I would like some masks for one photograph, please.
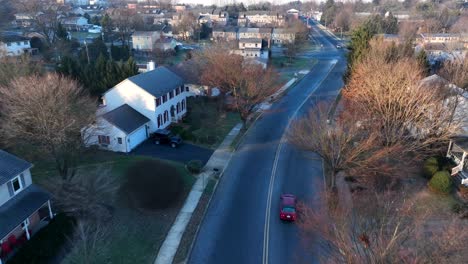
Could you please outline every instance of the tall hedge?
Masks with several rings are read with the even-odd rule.
[[[439,172],[435,173],[431,180],[429,182],[429,188],[433,191],[437,193],[444,194],[449,194],[452,190],[452,184],[453,186],[452,180],[450,174],[446,171],[437,171]]]
[[[160,209],[169,207],[180,198],[184,188],[184,183],[181,173],[172,165],[166,162],[158,160],[144,160],[134,164],[133,166],[129,168],[126,174],[126,181],[123,187],[137,207],[148,209]]]

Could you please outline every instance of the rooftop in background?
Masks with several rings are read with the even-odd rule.
[[[6,43],[16,42],[21,41],[29,41],[29,38],[23,36],[11,34],[7,35],[0,35],[0,41]]]
[[[239,42],[242,43],[257,43],[261,44],[262,43],[262,39],[258,38],[243,38],[245,39],[240,39]]]
[[[32,164],[13,155],[7,152],[0,149],[0,185],[1,185],[12,179],[24,171],[32,167]]]
[[[102,117],[110,123],[114,125],[124,132],[129,134],[139,128],[145,124],[150,121],[149,119],[128,105],[125,104],[113,110],[102,115]]]
[[[131,35],[134,37],[152,37],[155,32],[158,32],[156,31],[136,31]]]
[[[169,70],[173,72],[179,76],[184,79],[185,83],[192,84],[201,84],[200,77],[200,73],[196,70],[200,68],[196,66],[196,62],[192,60],[188,60],[169,67]]]

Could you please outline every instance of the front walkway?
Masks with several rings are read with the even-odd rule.
[[[167,264],[172,263],[184,232],[190,220],[192,215],[195,210],[209,180],[215,173],[222,173],[232,157],[231,144],[239,133],[243,125],[241,122],[234,127],[208,161],[204,168],[204,171],[200,174],[177,217],[167,235],[159,251],[156,259],[154,263],[157,264]]]

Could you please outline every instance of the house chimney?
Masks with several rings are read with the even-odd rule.
[[[148,62],[147,65],[147,71],[151,71],[155,69],[155,62],[152,60]]]

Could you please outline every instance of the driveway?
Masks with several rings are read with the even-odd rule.
[[[157,145],[152,142],[152,140],[147,140],[140,145],[132,151],[132,155],[137,155],[148,156],[156,158],[175,161],[183,163],[186,163],[191,160],[201,160],[204,165],[208,161],[212,154],[213,150],[206,148],[187,143],[182,144],[177,148],[173,148],[168,145]]]

